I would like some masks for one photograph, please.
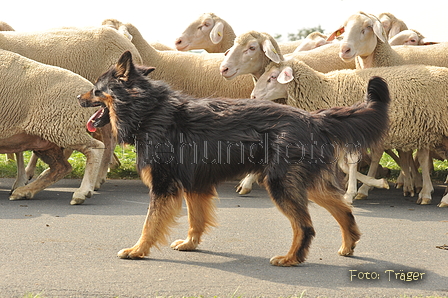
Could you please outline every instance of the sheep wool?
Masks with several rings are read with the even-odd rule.
[[[294,74],[294,80],[288,84],[288,95],[287,104],[307,110],[314,110],[336,106],[351,105],[364,96],[368,80],[373,76],[379,76],[385,79],[389,86],[391,98],[390,112],[390,127],[388,136],[384,140],[385,149],[394,149],[411,150],[417,148],[424,148],[433,149],[441,145],[444,137],[448,135],[448,121],[446,117],[448,110],[448,68],[416,65],[411,68],[407,66],[400,66],[358,70],[342,70],[324,74],[315,71],[302,62],[291,61],[281,63],[292,67]]]
[[[339,47],[339,43],[334,43],[319,47],[309,51],[301,51],[295,52],[291,54],[285,55],[285,59],[298,59],[302,61],[317,71],[325,73],[337,70],[346,69],[354,69],[356,66],[354,61],[349,62],[345,62],[340,59],[338,53]]]
[[[76,96],[92,88],[92,83],[77,74],[61,68],[43,64],[9,51],[0,50],[0,78],[0,103],[1,107],[0,116],[0,151],[4,146],[9,151],[8,146],[15,135],[27,135],[39,137],[54,144],[58,147],[76,150],[86,155],[86,169],[81,187],[74,193],[72,204],[80,204],[93,193],[100,169],[106,169],[111,155],[103,154],[104,144],[87,134],[85,124],[96,109],[87,109],[80,106]],[[40,175],[35,181],[25,186],[15,189],[10,198],[31,198],[38,191],[42,190],[46,186],[39,182],[44,180],[43,176],[50,175]],[[17,150],[32,149],[33,148],[22,148]]]
[[[0,32],[0,42],[2,49],[17,53],[23,56],[45,64],[62,67],[82,76],[91,82],[93,82],[112,65],[116,62],[123,52],[130,50],[137,64],[142,62],[140,55],[135,47],[128,38],[108,26],[88,27],[90,28],[59,28],[33,32]]]
[[[169,84],[174,90],[178,90],[195,97],[200,97],[249,98],[253,87],[253,82],[250,75],[243,76],[240,78],[230,81],[225,80],[220,74],[219,69],[220,64],[224,58],[224,54],[208,54],[210,53],[196,54],[187,52],[167,51],[158,51],[151,46],[143,37],[137,28],[131,24],[126,24],[129,33],[133,36],[132,41],[138,50],[142,58],[144,65],[151,66],[157,68],[150,75],[151,78],[157,80],[163,80]]]

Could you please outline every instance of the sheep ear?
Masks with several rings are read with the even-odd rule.
[[[133,67],[132,56],[132,55],[129,51],[125,51],[121,56],[118,61],[116,67],[115,65],[116,71],[116,75],[119,79],[124,81],[128,81],[129,77],[129,75]]]
[[[400,28],[401,29],[399,24],[393,24],[389,32],[389,39],[394,36],[398,34],[400,32]]]
[[[332,33],[327,39],[327,41],[332,41],[342,35],[345,31],[344,27],[341,27],[341,28]]]
[[[210,38],[213,44],[217,44],[221,42],[223,38],[223,34],[224,24],[221,22],[217,22],[214,26],[210,33]]]
[[[263,42],[262,47],[262,48],[266,56],[275,63],[280,63],[281,59],[279,54],[272,43],[269,39],[267,39]]]
[[[375,20],[373,26],[373,30],[376,36],[384,43],[386,43],[387,39],[387,37],[383,26],[379,20]]]
[[[294,79],[293,72],[292,68],[288,66],[281,71],[277,78],[277,81],[282,84],[286,84],[290,82]]]

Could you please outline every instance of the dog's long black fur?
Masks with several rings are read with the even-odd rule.
[[[82,106],[101,106],[103,113],[92,118],[90,126],[102,126],[110,121],[119,141],[135,145],[137,149],[138,167],[143,180],[151,189],[151,202],[146,223],[140,239],[134,247],[120,251],[119,257],[140,258],[148,254],[150,247],[163,242],[180,208],[178,202],[184,195],[189,211],[190,229],[187,239],[174,242],[172,247],[181,250],[194,249],[199,244],[201,235],[207,227],[215,224],[213,220],[213,207],[209,202],[215,194],[215,186],[221,182],[250,173],[259,174],[272,199],[281,211],[290,219],[294,234],[293,245],[286,256],[272,258],[271,264],[289,266],[304,262],[314,232],[307,208],[307,200],[311,199],[329,210],[340,224],[343,235],[343,244],[339,252],[343,255],[351,255],[360,235],[350,209],[343,201],[333,173],[337,158],[346,152],[366,149],[380,142],[388,126],[388,105],[390,100],[387,85],[381,78],[375,77],[369,81],[366,100],[350,107],[337,107],[310,113],[299,109],[266,101],[243,99],[196,99],[170,89],[164,82],[151,80],[146,77],[153,69],[134,65],[130,52],[125,52],[117,64],[99,78],[93,89],[80,97]]]

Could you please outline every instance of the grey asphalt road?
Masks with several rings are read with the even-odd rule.
[[[316,233],[307,261],[298,267],[282,268],[271,266],[268,260],[274,255],[286,253],[291,243],[291,230],[288,220],[273,206],[265,190],[257,186],[250,195],[240,196],[234,192],[235,182],[226,182],[218,188],[220,198],[217,202],[219,226],[206,235],[198,250],[193,252],[174,251],[167,246],[152,250],[151,255],[143,260],[123,260],[116,257],[118,250],[133,245],[139,237],[148,205],[148,191],[141,181],[109,180],[85,205],[69,206],[73,190],[79,185],[80,180],[63,180],[37,195],[32,201],[8,201],[8,194],[12,179],[0,179],[0,297],[22,297],[29,292],[47,297],[177,297],[181,296],[258,297],[384,297],[422,295],[448,296],[448,251],[436,247],[448,244],[448,209],[436,207],[445,189],[436,186],[433,205],[421,206],[415,204],[415,198],[404,198],[399,190],[374,190],[368,200],[354,202],[354,214],[363,234],[353,257],[341,257],[337,255],[341,239],[338,225],[326,210],[314,204],[309,205]],[[170,235],[170,242],[185,237],[188,229],[186,211]]]

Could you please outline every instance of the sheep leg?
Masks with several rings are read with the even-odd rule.
[[[422,175],[418,170],[419,166],[417,161],[412,158],[412,154],[411,153],[410,168],[411,172],[411,176],[413,180],[414,190],[415,188],[415,193],[420,193],[423,187],[423,179]],[[427,165],[428,167],[428,176],[431,172],[430,165],[429,150],[428,153],[428,160],[429,164]],[[417,156],[416,159],[418,159]]]
[[[116,141],[112,134],[111,129],[111,125],[107,125],[100,129],[101,133],[101,139],[103,143],[105,148],[101,162],[97,179],[95,183],[95,190],[98,190],[102,184],[106,181],[108,169],[114,165],[117,167],[119,166],[119,161],[113,153],[116,145]]]
[[[370,187],[383,188],[389,188],[388,182],[384,179],[375,179],[377,178],[367,176],[357,171],[357,167],[358,157],[352,154],[347,154],[347,163],[343,162],[338,163],[340,167],[348,176],[348,184],[346,194],[345,192],[344,198],[348,203],[352,203],[353,199],[357,194],[357,180],[361,181],[365,185]]]
[[[83,145],[73,146],[72,148],[82,153],[86,156],[86,163],[85,172],[82,180],[81,185],[74,193],[70,204],[75,205],[82,204],[86,198],[90,198],[92,196],[98,176],[103,160],[102,160],[104,152],[105,147],[103,143],[99,141],[89,137],[91,143],[86,143],[89,145]],[[110,162],[110,156],[108,160]]]
[[[417,158],[420,164],[422,170],[423,182],[423,186],[419,194],[419,197],[416,204],[430,204],[432,199],[431,195],[434,189],[432,184],[430,175],[432,159],[430,157],[430,151],[427,149],[419,149],[417,152]]]
[[[397,164],[401,169],[401,162],[399,156],[398,156],[390,149],[384,151],[397,163]],[[400,170],[400,173],[396,181],[395,186],[396,189],[402,188],[404,183],[404,178]]]
[[[240,182],[236,187],[236,192],[237,192],[241,195],[247,194],[251,192],[253,183],[257,181],[257,176],[254,174],[248,174],[245,178],[240,181]]]
[[[357,166],[356,162],[353,162],[354,156],[351,154],[347,154],[347,161],[346,163],[344,159],[339,159],[340,162],[338,163],[343,172],[348,176],[347,187],[346,194],[345,192],[344,197],[345,201],[351,204],[353,202],[353,198],[356,196],[357,190],[357,181],[356,176],[357,170]]]
[[[377,172],[380,160],[382,156],[384,150],[382,149],[376,148],[371,150],[371,161],[368,173],[367,174],[368,177],[375,177]],[[368,197],[368,193],[372,187],[365,183],[363,183],[363,185],[359,188],[358,193],[355,198],[355,199],[359,200],[360,199],[364,199]],[[386,180],[383,188],[388,188],[388,184],[387,187],[386,186],[387,182]]]
[[[36,166],[37,164],[38,158],[34,152],[33,152],[27,165],[25,169],[26,176],[28,180],[31,180],[33,177],[35,173]]]
[[[36,193],[42,190],[56,182],[64,177],[68,173],[72,170],[72,167],[64,157],[62,148],[56,145],[52,144],[50,148],[44,151],[35,151],[36,155],[49,165],[49,168],[43,172],[38,176],[36,180],[23,187],[20,187],[13,191],[10,197],[10,200],[27,199],[32,199]]]
[[[413,197],[415,194],[415,190],[414,179],[411,175],[416,172],[413,169],[414,161],[412,155],[412,151],[406,151],[398,150],[400,158],[400,166],[401,170],[400,175],[404,176],[403,177],[403,195],[405,196],[409,196]]]
[[[23,152],[17,152],[16,154],[15,152],[17,167],[17,176],[15,181],[12,187],[11,193],[16,189],[18,188],[26,185],[28,181],[26,174],[24,162]]]

